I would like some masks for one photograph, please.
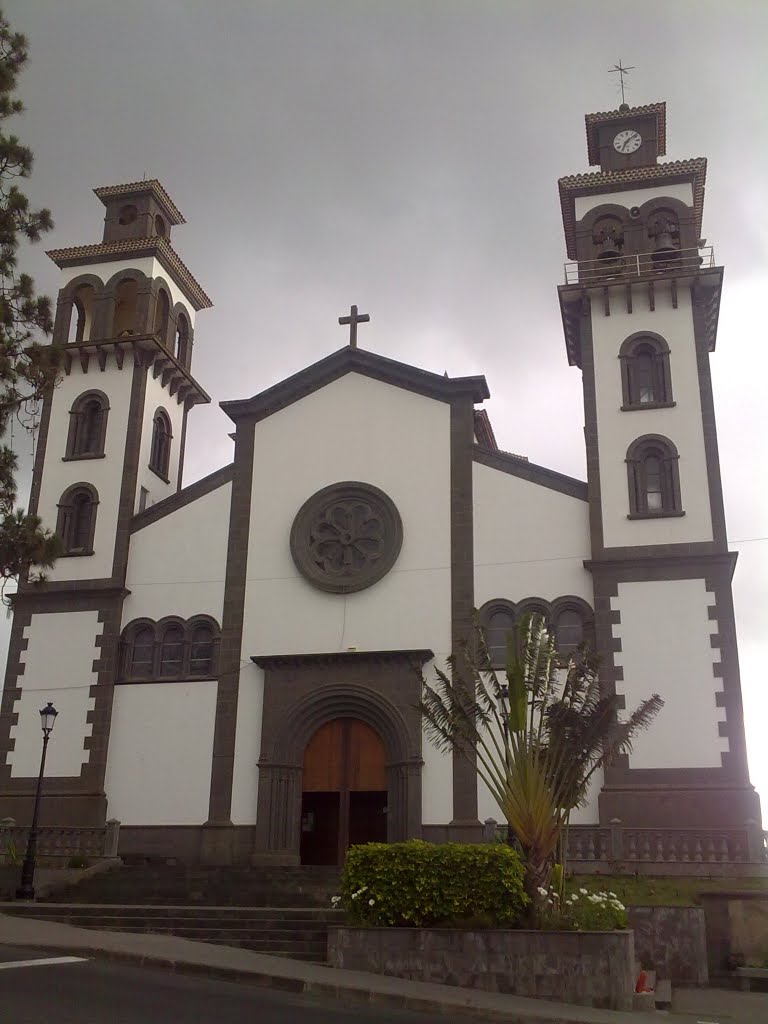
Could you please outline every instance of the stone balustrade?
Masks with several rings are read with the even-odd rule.
[[[112,858],[117,856],[120,822],[112,818],[104,826],[90,827],[43,826],[38,829],[37,858],[57,863],[79,856],[89,859]],[[25,856],[29,835],[29,827],[16,825],[13,819],[6,818],[0,821],[0,863],[13,863]]]

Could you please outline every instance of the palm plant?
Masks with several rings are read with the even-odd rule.
[[[562,850],[571,810],[585,799],[590,780],[597,770],[631,748],[633,735],[647,726],[664,703],[656,694],[646,701],[624,722],[618,720],[618,698],[600,693],[596,658],[582,651],[564,667],[542,615],[526,616],[508,638],[504,682],[494,672],[481,629],[476,631],[471,642],[457,656],[449,657],[447,673],[436,668],[436,680],[431,684],[423,676],[420,708],[428,737],[441,751],[456,751],[468,759],[493,796],[522,849],[525,862],[525,886],[535,919],[541,899],[540,890],[548,886],[559,846]]]

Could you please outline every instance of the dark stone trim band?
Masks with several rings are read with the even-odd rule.
[[[134,516],[131,525],[131,533],[135,533],[208,494],[227,483],[232,481],[234,473],[234,462],[219,469],[148,508]]]
[[[539,465],[525,461],[507,453],[493,450],[474,444],[472,455],[473,461],[492,468],[584,501],[588,500],[587,483]]]

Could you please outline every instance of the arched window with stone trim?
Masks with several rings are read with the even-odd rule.
[[[121,640],[121,678],[128,679],[149,680],[155,677],[156,632],[155,623],[151,620],[141,619],[130,623],[123,632]]]
[[[157,293],[155,309],[154,330],[154,334],[158,336],[163,344],[167,344],[170,318],[170,301],[167,293],[164,288],[160,288]]]
[[[172,436],[170,419],[164,409],[158,409],[153,418],[153,428],[151,444],[149,467],[164,480],[168,482]]]
[[[113,327],[113,337],[121,337],[137,334],[138,295],[138,282],[133,278],[125,278],[117,284],[115,291]]]
[[[492,669],[502,669],[506,666],[507,643],[510,636],[514,635],[515,623],[515,607],[513,603],[504,599],[494,599],[485,603],[478,611],[478,618]]]
[[[590,648],[594,647],[594,616],[591,608],[583,599],[573,596],[564,596],[552,602],[549,617],[549,624],[559,655],[564,658],[570,657],[583,644]]]
[[[211,618],[201,616],[191,620],[187,625],[188,673],[190,677],[207,678],[215,674],[218,649],[219,630],[215,622]]]
[[[73,344],[89,340],[91,336],[94,319],[96,295],[94,287],[88,284],[82,284],[75,289],[72,301],[72,308],[68,338],[68,343]]]
[[[679,477],[679,455],[674,445],[668,438],[649,434],[636,439],[629,448],[626,457],[630,511],[629,518],[644,518],[684,515],[682,507]]]
[[[107,397],[103,392],[92,390],[84,393],[77,398],[71,408],[66,450],[66,458],[70,459],[91,458],[103,456],[104,452],[109,404]]]
[[[184,313],[179,312],[177,316],[176,329],[176,336],[175,355],[180,364],[187,369],[189,362],[189,358],[190,332],[189,321]]]
[[[664,338],[659,335],[651,333],[639,333],[631,336],[622,343],[619,354],[621,366],[623,410],[629,410],[673,405],[669,357],[669,346]]]
[[[87,483],[80,483],[71,487],[63,494],[58,506],[58,511],[56,531],[61,539],[65,555],[92,555],[98,502],[98,493],[92,485]]]
[[[183,623],[178,621],[171,621],[158,624],[159,644],[159,653],[158,676],[163,679],[174,678],[179,678],[183,677],[185,642],[185,631]]]

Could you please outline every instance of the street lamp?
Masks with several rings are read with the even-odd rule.
[[[50,701],[45,708],[40,710],[41,726],[43,733],[43,745],[32,820],[26,851],[21,873],[21,883],[15,894],[18,899],[35,899],[34,882],[35,866],[38,832],[38,826],[39,808],[48,742],[58,713]]]

